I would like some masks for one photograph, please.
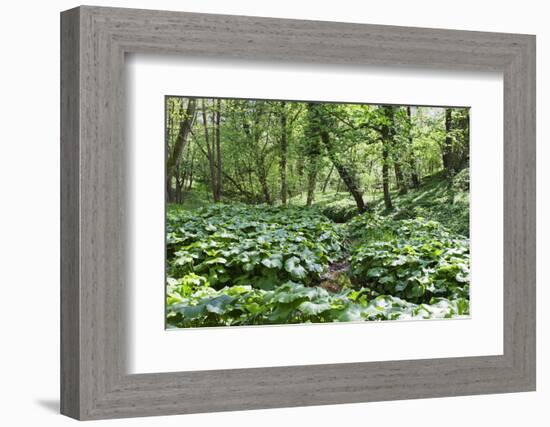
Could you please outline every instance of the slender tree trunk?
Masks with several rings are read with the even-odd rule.
[[[296,171],[298,178],[298,184],[297,193],[299,193],[301,198],[303,191],[303,180],[305,165],[304,159],[303,155],[300,150],[296,163]]]
[[[310,116],[309,131],[316,136],[311,139],[317,143],[310,148],[310,153],[315,155],[315,167],[313,170],[316,177],[318,166],[318,158],[321,153],[321,147],[318,139],[320,136],[320,142],[325,148],[331,161],[356,203],[358,211],[362,213],[367,209],[363,199],[363,195],[360,189],[358,177],[353,169],[347,167],[345,163],[341,161],[327,129],[330,128],[330,121],[325,110],[317,104],[311,103],[308,106],[308,112]],[[313,195],[310,178],[308,181],[308,201],[311,203]]]
[[[400,194],[406,194],[408,189],[406,184],[402,170],[401,163],[401,155],[403,150],[398,151],[398,148],[395,141],[396,131],[395,114],[394,107],[389,107],[391,110],[390,116],[389,141],[389,146],[391,150],[393,164],[397,187]]]
[[[399,194],[405,194],[407,193],[407,189],[406,185],[401,168],[401,164],[398,160],[394,158],[394,169],[396,180],[397,186],[399,189]]]
[[[182,200],[183,198],[183,193],[187,187],[187,182],[189,174],[189,171],[185,170],[184,171],[182,177],[181,183],[182,191]]]
[[[270,205],[273,203],[272,199],[270,194],[269,187],[267,180],[267,174],[263,165],[259,168],[258,172],[258,176],[264,199],[265,202]]]
[[[171,178],[166,180],[166,196],[167,200],[169,203],[173,203],[175,201],[174,198],[174,191],[172,185],[172,180]]]
[[[390,192],[389,185],[389,169],[388,165],[389,161],[388,151],[387,147],[383,147],[383,152],[382,175],[383,191],[385,208],[388,210],[392,210],[393,208]]]
[[[191,131],[196,115],[196,99],[189,99],[186,111],[179,125],[179,129],[173,149],[168,158],[166,170],[166,186],[169,200],[171,200],[171,196],[172,180],[174,176],[175,170],[179,167],[183,151],[187,143],[188,137]]]
[[[174,121],[174,116],[180,109],[183,102],[181,98],[177,98],[173,104],[168,104],[168,110],[167,131],[165,135],[166,141],[165,140],[166,148],[166,168],[165,172],[166,188],[166,193],[167,201],[170,203],[174,202],[174,191],[172,185],[172,176],[170,176],[168,165],[170,161],[173,152],[170,148],[170,143],[173,139]]]
[[[191,153],[190,167],[189,170],[189,177],[188,190],[191,190],[193,185],[193,178],[194,166],[195,150],[193,149]],[[191,144],[188,149],[189,150],[191,150]]]
[[[182,203],[183,199],[183,192],[184,180],[180,175],[179,167],[176,173],[176,186],[175,199],[177,203]]]
[[[179,167],[177,173],[178,175],[182,175],[182,194],[187,188],[187,182],[192,171],[191,172],[192,167],[190,163],[191,151],[191,147],[190,143],[188,143],[186,148],[184,157],[185,159],[185,163],[183,169],[183,173],[179,172]]]
[[[270,120],[268,120],[268,124],[264,127],[261,120],[265,113],[265,102],[259,102],[256,107],[255,111],[251,114],[253,118],[250,124],[245,113],[243,116],[243,128],[246,138],[253,148],[252,155],[254,164],[250,169],[258,178],[262,195],[265,202],[270,205],[274,204],[271,196],[268,181],[269,166],[265,165],[266,156],[265,152],[269,142],[269,134],[265,131],[265,144],[260,148],[260,140],[265,129],[269,130],[270,124]],[[271,119],[271,111],[268,118]]]
[[[448,108],[445,111],[445,131],[446,131],[444,144],[442,152],[442,156],[443,166],[445,170],[446,177],[452,177],[453,173],[452,150],[452,138],[451,134],[452,128],[452,109]]]
[[[244,196],[251,200],[253,199],[253,194],[248,191],[236,180],[231,176],[222,170],[222,174],[224,178],[234,186],[238,191],[240,193]],[[204,155],[208,158],[208,154],[205,149],[201,146],[197,144],[196,146],[201,150]],[[206,194],[208,195],[209,194],[211,190],[207,190]],[[214,168],[218,167],[214,164]]]
[[[271,195],[268,180],[269,170],[269,166],[266,166],[266,162],[265,149],[267,147],[269,140],[269,134],[270,133],[266,132],[265,137],[265,144],[263,148],[259,149],[256,153],[256,162],[257,172],[265,202],[270,205],[274,204]],[[258,128],[258,123],[256,123],[256,130],[254,133],[255,135],[256,147],[260,147],[257,144],[261,137],[261,132]]]
[[[341,187],[342,181],[341,176],[339,180],[338,178],[336,189],[336,192],[339,193],[341,192]]]
[[[420,186],[420,182],[418,174],[416,167],[416,161],[413,150],[413,138],[412,127],[413,123],[412,120],[411,107],[407,105],[407,113],[409,129],[408,140],[409,138],[409,165],[411,172],[411,183],[413,188],[417,188]]]
[[[248,175],[248,181],[249,191],[252,193],[256,192],[254,190],[253,169],[249,165],[247,173]]]
[[[345,166],[345,164],[341,163],[336,155],[331,143],[329,133],[326,131],[321,131],[321,140],[327,149],[328,154],[331,161],[345,185],[355,201],[359,212],[363,212],[367,209],[363,199],[362,193],[359,188],[358,180],[354,173]]]
[[[382,152],[382,179],[384,199],[385,208],[388,210],[393,210],[389,186],[389,148],[392,144],[391,137],[392,139],[391,125],[387,124],[382,124],[382,145],[383,143]],[[390,124],[393,123],[393,106],[383,106],[384,113]]]
[[[306,206],[311,207],[314,201],[315,197],[315,191],[318,169],[318,159],[314,158],[309,166],[308,175],[307,189]]]
[[[409,164],[412,172],[411,173],[411,186],[416,189],[420,187],[420,182],[418,174],[416,171],[416,164],[415,160],[412,158],[410,159],[409,160]]]
[[[286,103],[283,101],[280,106],[281,107],[280,120],[280,129],[281,133],[280,140],[280,161],[279,166],[280,170],[281,192],[281,202],[283,206],[287,205],[288,186],[287,183],[287,153],[288,149],[287,132],[287,120],[285,108],[286,108]]]
[[[318,174],[319,166],[319,158],[321,153],[320,140],[319,142],[320,137],[317,129],[312,137],[309,138],[308,145],[308,155],[307,176],[306,199],[306,206],[311,207],[313,203],[315,198],[315,194],[316,184]]]
[[[215,137],[217,158],[217,162],[216,191],[216,201],[221,201],[222,185],[222,167],[221,144],[220,126],[221,116],[221,101],[219,98],[217,101],[217,106],[215,114]]]
[[[329,172],[326,178],[322,187],[322,193],[325,193],[329,182],[334,169],[334,164],[332,164]]]
[[[460,129],[462,130],[463,135],[463,139],[460,152],[458,157],[456,168],[456,172],[461,170],[469,165],[470,141],[470,124],[469,109],[466,109],[464,116],[461,116],[456,125]]]
[[[203,98],[202,103],[202,113],[204,129],[205,140],[207,152],[207,158],[209,162],[210,179],[211,189],[214,201],[217,202],[216,181],[215,167],[213,150],[212,150],[209,132],[208,127],[208,122],[205,103]]]

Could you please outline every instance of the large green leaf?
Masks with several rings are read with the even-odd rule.
[[[207,311],[218,314],[222,314],[226,311],[228,307],[236,298],[229,296],[225,294],[222,294],[209,300],[205,302],[205,306]]]
[[[323,312],[331,309],[331,304],[327,302],[317,303],[312,302],[308,301],[305,301],[298,306],[298,309],[302,312],[307,315],[317,315]]]
[[[283,255],[280,253],[273,253],[275,254],[271,254],[269,257],[262,259],[261,263],[268,268],[274,268],[281,269],[283,266]]]
[[[301,261],[299,257],[293,256],[286,260],[284,266],[285,266],[285,270],[291,274],[293,278],[298,279],[302,279],[307,275],[307,271],[305,269],[300,263]]]

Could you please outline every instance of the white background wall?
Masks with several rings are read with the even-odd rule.
[[[4,1],[0,21],[2,60],[0,67],[0,254],[0,324],[1,332],[0,365],[0,424],[8,426],[30,425],[63,426],[75,422],[58,414],[59,300],[59,11],[79,5],[74,1]],[[538,219],[538,392],[526,393],[269,410],[109,421],[108,425],[133,426],[163,425],[238,426],[305,425],[328,426],[352,424],[363,425],[451,426],[480,425],[510,426],[547,425],[550,421],[550,371],[547,363],[550,338],[548,331],[550,317],[543,302],[550,294],[545,285],[550,276],[543,267],[549,256],[548,228],[543,219],[549,215],[548,194],[549,148],[542,143],[549,138],[548,117],[550,113],[548,79],[550,72],[550,30],[545,2],[540,0],[506,1],[461,0],[452,2],[415,0],[368,1],[272,0],[197,0],[117,1],[94,1],[98,5],[309,19],[537,34],[538,50]]]

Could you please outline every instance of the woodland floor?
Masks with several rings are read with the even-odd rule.
[[[469,315],[469,192],[458,185],[451,185],[439,174],[423,180],[422,186],[405,194],[392,194],[393,210],[386,210],[377,193],[367,198],[369,211],[360,215],[348,193],[329,192],[316,194],[316,203],[307,209],[301,196],[292,197],[288,207],[235,203],[213,204],[197,191],[190,191],[182,205],[169,205],[167,212],[167,324],[170,328],[410,319],[449,318]]]

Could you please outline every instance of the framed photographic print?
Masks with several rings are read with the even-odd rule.
[[[338,322],[407,319],[454,318],[469,315],[469,108],[453,108],[238,99],[212,99],[166,96],[166,215],[167,327],[172,328]]]
[[[61,118],[62,204],[61,413],[79,419],[98,419],[535,390],[535,36],[94,7],[84,6],[61,13]]]

